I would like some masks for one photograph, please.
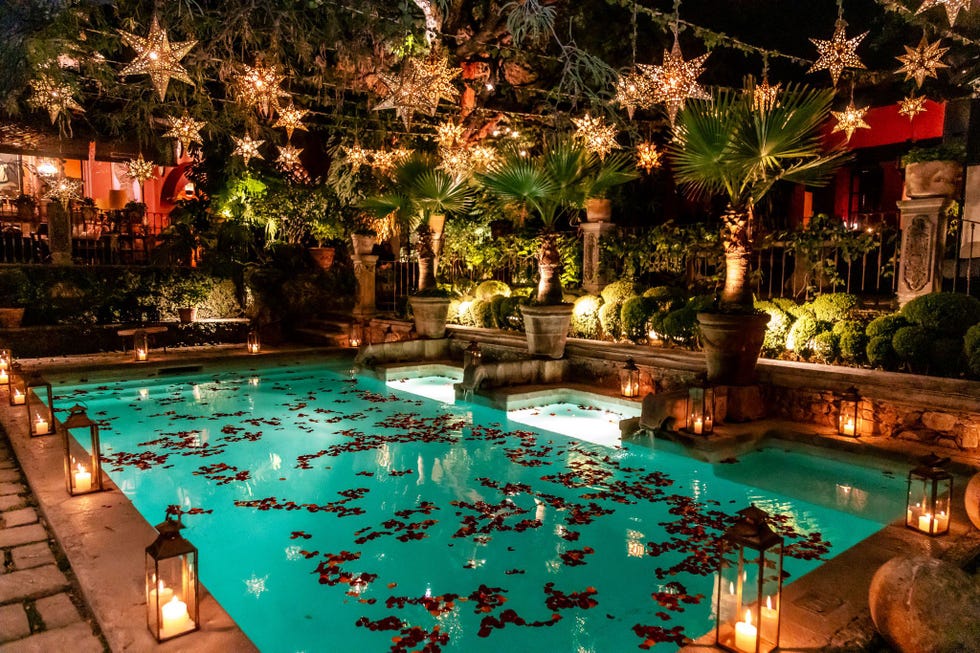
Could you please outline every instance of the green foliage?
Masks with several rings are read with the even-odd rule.
[[[687,301],[687,294],[684,289],[672,286],[657,286],[648,289],[642,293],[642,297],[650,299],[657,310],[673,310],[682,307]]]
[[[970,327],[980,321],[980,299],[960,293],[930,293],[911,300],[902,307],[901,314],[910,322],[927,328],[941,334],[959,338],[963,336]]]
[[[766,312],[770,316],[763,343],[762,353],[767,356],[776,357],[783,353],[786,349],[786,343],[793,321],[793,317],[774,302],[755,302],[755,309]]]
[[[980,377],[980,349],[976,349],[969,357],[967,365],[970,374],[975,377]]]
[[[488,280],[480,283],[476,288],[473,293],[477,299],[486,300],[496,295],[511,296],[511,289],[507,284],[501,281],[492,280]]]
[[[800,317],[806,310],[803,305],[797,303],[791,299],[779,297],[771,300],[776,306],[790,315],[794,320]]]
[[[665,276],[680,278],[679,283],[683,283],[686,261],[704,257],[717,268],[723,269],[723,249],[718,230],[714,226],[701,223],[689,225],[680,225],[668,222],[629,232],[618,237],[602,239],[601,243],[603,260],[613,269],[618,270],[621,278],[639,279],[644,278],[657,278],[661,284]],[[712,287],[721,281],[720,272],[717,276],[705,278],[704,283]]]
[[[32,297],[29,278],[20,267],[14,267],[2,266],[0,270],[0,306],[7,307],[25,307]]]
[[[492,307],[491,302],[487,300],[475,299],[470,306],[470,311],[471,321],[475,327],[492,328],[495,326],[492,313]]]
[[[660,322],[661,329],[659,333],[667,340],[689,346],[693,346],[699,333],[697,314],[711,306],[713,298],[709,296],[699,296],[692,299],[682,308],[668,312]]]
[[[645,340],[648,334],[647,324],[649,319],[655,311],[657,305],[653,300],[639,296],[634,296],[627,299],[622,305],[620,312],[620,318],[622,333],[624,337],[635,343]]]
[[[524,331],[524,326],[523,314],[520,310],[520,306],[529,304],[531,300],[525,296],[513,295],[504,299],[501,306],[501,314],[506,323],[507,328],[517,331]]]
[[[601,334],[601,327],[599,319],[599,312],[602,302],[600,297],[593,295],[584,295],[574,300],[570,331],[572,336],[593,339],[598,339]]]
[[[508,328],[507,317],[504,312],[508,295],[500,294],[494,294],[489,299],[493,328],[503,329]]]
[[[819,333],[830,330],[832,325],[818,320],[812,312],[804,312],[793,324],[787,337],[787,347],[792,351],[802,356],[806,356],[813,348],[813,340]]]
[[[890,339],[898,329],[910,325],[909,321],[901,314],[895,313],[881,316],[872,320],[866,328],[866,334],[870,340],[879,337],[886,337]]]
[[[966,145],[961,141],[944,142],[936,146],[926,147],[921,146],[912,148],[902,157],[901,162],[903,167],[913,163],[936,161],[951,161],[963,163],[966,159]]]
[[[975,351],[980,351],[980,323],[978,323],[969,328],[964,336],[963,345],[963,352],[969,359]]]
[[[832,363],[839,357],[839,336],[831,331],[824,331],[819,333],[813,338],[812,355],[818,362],[827,363]]]
[[[864,325],[858,320],[845,320],[834,324],[833,333],[838,336],[838,340],[840,356],[843,360],[849,363],[857,363],[864,359],[867,345],[867,338]]]
[[[903,327],[897,330],[892,338],[892,345],[899,360],[905,363],[914,371],[923,371],[928,364],[932,343],[936,333],[924,327],[914,325]]]
[[[940,337],[931,339],[927,369],[929,374],[951,377],[957,375],[963,367],[963,343],[961,339],[948,337]]]
[[[838,322],[847,319],[853,310],[857,305],[857,298],[855,295],[843,293],[829,293],[819,295],[810,302],[810,306],[817,320],[825,322]]]
[[[892,344],[892,336],[879,335],[870,338],[866,350],[867,360],[872,367],[887,369],[893,369],[897,361],[897,355]]]
[[[603,288],[600,294],[604,303],[620,306],[628,298],[637,294],[636,284],[632,281],[628,279],[622,279],[609,284]]]
[[[823,214],[817,214],[811,218],[805,229],[792,231],[781,236],[787,244],[787,249],[795,254],[797,267],[796,274],[803,274],[805,289],[809,293],[816,293],[820,287],[841,285],[845,282],[838,270],[838,258],[848,262],[854,261],[878,246],[880,236],[861,230],[851,230],[842,220]]]
[[[618,340],[622,334],[621,317],[621,305],[613,303],[605,303],[600,306],[598,313],[598,318],[603,332],[605,336],[614,340]]]

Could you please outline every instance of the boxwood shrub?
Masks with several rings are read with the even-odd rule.
[[[980,299],[957,293],[930,293],[911,300],[902,307],[901,313],[908,321],[938,333],[958,338],[962,337],[970,327],[980,322]]]

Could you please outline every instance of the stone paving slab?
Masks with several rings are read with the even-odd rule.
[[[22,605],[20,603],[4,606],[0,606],[0,643],[22,638],[30,634],[30,625],[25,611]]]
[[[36,512],[33,508],[27,507],[8,511],[0,514],[0,523],[6,528],[10,528],[35,523],[39,520]]]
[[[16,494],[7,494],[9,495],[0,496],[0,511],[7,511],[22,506],[26,502],[25,498]]]
[[[63,628],[59,628],[47,631],[16,641],[0,645],[0,653],[51,653],[55,651],[62,651],[74,653],[103,653],[104,647],[97,637],[92,634],[92,628],[86,623],[80,622]]]
[[[21,476],[19,470],[12,468],[6,469],[0,469],[0,482],[18,482],[21,480]]]
[[[55,564],[56,560],[47,542],[38,542],[14,548],[11,552],[15,570],[22,570],[48,564]]]
[[[4,548],[27,543],[43,541],[47,540],[48,536],[44,527],[36,523],[34,524],[0,529],[0,548]]]
[[[36,568],[8,573],[0,576],[0,605],[13,601],[45,596],[65,589],[70,585],[67,577],[54,565],[45,565]]]
[[[79,612],[67,594],[61,593],[52,596],[39,599],[34,604],[46,628],[51,629],[63,627],[81,620]]]
[[[26,489],[23,484],[11,482],[0,482],[0,496],[7,495],[15,495],[25,493]]]

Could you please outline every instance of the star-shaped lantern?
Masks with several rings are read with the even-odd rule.
[[[870,125],[865,122],[864,117],[869,107],[860,108],[856,108],[852,101],[842,112],[831,111],[831,113],[838,121],[831,132],[841,132],[845,133],[847,141],[849,141],[855,130],[860,129],[870,129]]]
[[[704,63],[708,56],[708,52],[689,61],[684,60],[676,34],[671,51],[665,51],[662,66],[647,66],[642,68],[653,91],[655,101],[665,104],[670,122],[673,127],[678,112],[684,105],[686,99],[710,99],[709,95],[696,79],[703,71]]]
[[[32,107],[47,110],[52,124],[56,122],[58,115],[63,112],[67,114],[70,110],[84,112],[84,110],[73,97],[74,89],[70,84],[59,82],[47,75],[41,75],[38,79],[29,81],[33,93],[28,102]]]
[[[301,121],[310,111],[298,108],[291,104],[290,105],[281,107],[278,111],[279,115],[277,120],[272,127],[282,127],[286,129],[287,137],[290,139],[295,129],[306,131],[306,127]]]
[[[660,167],[661,158],[661,154],[656,145],[651,142],[645,141],[638,144],[636,148],[637,158],[637,167],[644,170],[649,174],[655,168]]]
[[[962,10],[968,10],[970,5],[970,0],[924,0],[922,4],[915,14],[919,14],[934,6],[942,5],[946,11],[950,26],[954,25],[959,12]]]
[[[581,118],[573,118],[572,122],[576,125],[575,138],[582,142],[585,148],[595,153],[602,159],[614,149],[620,149],[620,145],[616,141],[617,130],[615,126],[606,124],[604,119],[600,117],[593,118],[588,112]]]
[[[351,165],[352,171],[356,173],[362,166],[370,165],[371,151],[363,148],[356,143],[352,146],[342,146],[341,150],[348,163]]]
[[[917,114],[926,112],[925,103],[926,97],[910,95],[899,102],[899,113],[908,117],[911,122]]]
[[[302,148],[296,148],[287,143],[286,145],[278,147],[279,153],[276,163],[282,168],[288,170],[295,168],[300,167],[301,163],[299,158],[302,151]]]
[[[407,129],[410,125],[413,114],[417,111],[433,116],[439,103],[443,99],[454,101],[460,93],[452,84],[452,80],[459,74],[459,70],[450,69],[446,58],[433,56],[426,59],[413,57],[406,60],[401,73],[396,75],[385,73],[379,74],[379,78],[389,93],[372,109],[376,110],[395,109],[396,115],[402,119]]]
[[[157,18],[154,14],[148,36],[144,38],[128,32],[117,30],[126,45],[137,51],[137,57],[121,71],[120,76],[145,74],[149,75],[161,101],[164,100],[170,79],[174,79],[193,85],[185,69],[181,66],[180,61],[196,45],[197,41],[169,42],[166,31],[160,27]]]
[[[905,80],[914,79],[919,89],[927,77],[937,78],[937,69],[949,67],[940,59],[950,48],[941,48],[939,40],[929,44],[924,34],[917,47],[913,48],[904,45],[907,54],[896,57],[903,65],[897,72],[905,74]]]
[[[498,154],[496,149],[490,146],[482,145],[478,145],[471,148],[470,152],[471,156],[471,163],[473,168],[479,171],[485,171],[498,160]]]
[[[774,85],[770,84],[765,77],[763,80],[755,85],[752,90],[753,96],[753,107],[758,111],[764,112],[769,111],[778,105],[778,98],[781,88],[780,82]]]
[[[232,137],[236,144],[236,146],[232,153],[243,158],[246,167],[252,158],[265,159],[259,151],[259,147],[266,141],[262,140],[254,140],[246,133],[242,138]]]
[[[173,138],[179,142],[183,151],[187,151],[191,142],[202,143],[202,138],[199,131],[207,124],[203,121],[197,121],[191,118],[186,112],[183,116],[179,117],[168,116],[167,119],[170,125],[170,130],[162,134],[166,138]]]
[[[127,162],[127,176],[141,184],[155,176],[154,171],[154,163],[151,161],[146,161],[140,153],[138,157]]]
[[[253,67],[243,64],[241,73],[235,80],[235,87],[239,100],[248,107],[255,107],[264,116],[268,116],[274,111],[280,111],[279,97],[288,97],[289,93],[279,87],[286,76],[280,73],[278,66],[267,66],[257,65]]]
[[[435,139],[436,144],[441,148],[451,148],[462,144],[464,141],[463,137],[467,129],[462,125],[458,125],[449,121],[438,124]]]
[[[620,75],[615,84],[615,95],[612,101],[617,103],[627,111],[628,116],[632,121],[634,113],[637,108],[648,108],[652,103],[653,88],[651,80],[654,76],[651,72],[650,76],[643,74],[642,69]]]
[[[440,163],[437,167],[455,178],[462,178],[470,174],[473,170],[472,157],[471,151],[466,146],[458,146],[447,148],[439,148]]]
[[[848,39],[845,34],[847,23],[840,17],[836,22],[834,34],[830,40],[809,39],[817,48],[819,57],[808,72],[811,73],[825,69],[829,71],[835,87],[844,68],[866,68],[856,53],[856,49],[868,32],[863,33],[858,36]]]
[[[82,194],[82,180],[65,177],[60,177],[54,182],[45,195],[46,198],[59,201],[66,206],[70,200],[77,200],[81,198]]]

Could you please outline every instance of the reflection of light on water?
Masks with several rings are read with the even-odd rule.
[[[202,395],[199,384],[194,384],[192,387],[192,393],[195,400],[199,402],[202,400]]]
[[[149,397],[149,389],[147,388],[140,388],[139,391],[139,395],[140,399],[145,399]]]
[[[270,465],[273,470],[278,470],[281,468],[282,460],[278,454],[270,452],[269,457],[270,461]]]
[[[292,545],[285,548],[284,552],[287,559],[291,561],[299,560],[302,556],[302,548],[297,545]]]
[[[376,455],[376,463],[378,467],[384,470],[389,470],[391,463],[391,457],[389,447],[387,443],[383,443],[378,449]]]
[[[387,381],[386,386],[449,404],[453,404],[455,400],[455,392],[453,385],[463,379],[441,375],[413,378],[407,378]]]
[[[256,597],[257,598],[267,591],[266,584],[269,575],[259,578],[253,573],[251,578],[244,580],[247,593]]]
[[[836,486],[836,495],[837,505],[841,507],[850,507],[858,511],[863,510],[866,505],[868,496],[867,491],[854,487],[837,483]]]
[[[643,533],[635,530],[629,529],[627,531],[627,552],[628,556],[633,557],[644,558],[646,555],[646,545],[644,541],[645,537]]]
[[[251,377],[250,377],[248,382],[250,386],[256,387],[258,386],[260,381],[259,377],[255,376]]]

